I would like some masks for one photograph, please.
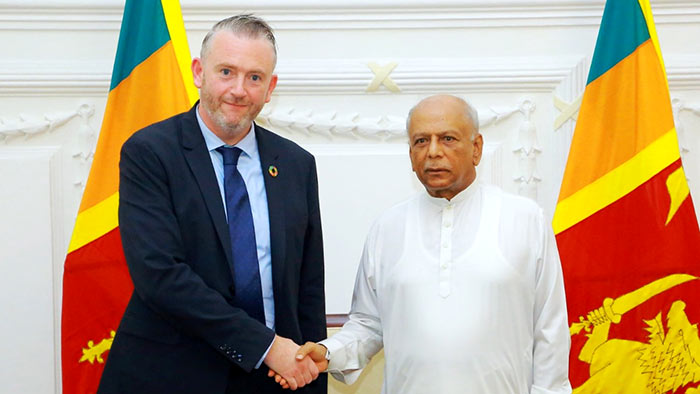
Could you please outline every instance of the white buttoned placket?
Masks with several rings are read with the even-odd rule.
[[[443,207],[442,212],[441,234],[440,241],[441,245],[440,252],[439,277],[439,293],[442,298],[447,298],[450,294],[451,291],[450,286],[452,266],[452,235],[454,219],[454,204],[450,202]]]

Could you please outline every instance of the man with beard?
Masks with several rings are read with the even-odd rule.
[[[571,394],[568,376],[569,334],[562,273],[552,230],[541,209],[531,200],[506,193],[495,187],[476,182],[476,167],[481,159],[483,137],[478,133],[478,113],[462,99],[447,95],[437,95],[422,100],[410,111],[407,122],[409,154],[413,170],[426,191],[382,214],[369,231],[357,274],[349,320],[337,334],[319,343],[306,343],[297,355],[302,361],[308,353],[335,377],[349,384],[355,381],[368,361],[383,348],[385,359],[383,394],[437,393],[444,394],[478,393],[483,394]],[[287,384],[282,377],[276,376],[278,383]]]
[[[322,242],[315,158],[295,144],[255,124],[254,119],[269,100],[277,82],[275,37],[266,22],[250,15],[239,15],[218,22],[203,40],[200,57],[191,62],[196,87],[200,88],[201,100],[191,110],[147,127],[131,136],[121,151],[119,221],[126,260],[135,288],[112,345],[98,392],[103,393],[274,393],[282,389],[265,376],[269,368],[283,375],[292,388],[307,386],[302,392],[326,393],[326,379],[315,380],[319,369],[310,359],[294,360],[299,343],[322,340],[326,333]]]

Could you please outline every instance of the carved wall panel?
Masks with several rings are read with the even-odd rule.
[[[2,300],[3,322],[0,326],[0,336],[2,343],[3,360],[0,375],[4,392],[52,392],[55,388],[58,356],[56,344],[58,339],[59,325],[57,302],[60,294],[54,286],[59,283],[54,262],[61,252],[56,246],[60,241],[60,229],[53,225],[62,219],[56,193],[61,173],[57,147],[11,148],[0,146],[0,224],[0,296]],[[36,371],[41,371],[38,380]]]

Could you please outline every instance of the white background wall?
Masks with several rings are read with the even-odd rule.
[[[482,179],[536,199],[552,217],[573,127],[572,118],[555,124],[562,112],[555,102],[572,103],[582,94],[604,4],[601,0],[420,1],[414,0],[271,0],[265,1],[181,0],[192,54],[198,53],[202,37],[216,20],[247,10],[267,19],[276,28],[279,47],[279,84],[274,98],[260,116],[271,128],[303,145],[317,156],[326,251],[328,313],[347,313],[356,267],[366,231],[377,213],[421,189],[410,171],[403,126],[407,110],[422,97],[438,92],[458,94],[468,99],[479,109],[488,155],[478,171]],[[60,391],[60,316],[62,266],[103,114],[122,15],[123,1],[49,0],[0,0],[0,390],[4,393],[48,393]],[[651,0],[666,64],[686,171],[695,200],[700,200],[700,4],[696,0]],[[365,91],[373,79],[370,62],[382,67],[396,63],[390,77],[401,91],[393,92],[382,85],[376,92]]]

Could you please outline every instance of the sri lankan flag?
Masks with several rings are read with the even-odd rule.
[[[63,286],[62,331],[62,360],[63,394],[92,393],[96,391],[111,342],[133,288],[125,263],[119,232],[118,217],[118,165],[120,150],[124,141],[136,131],[148,125],[189,109],[197,98],[190,69],[190,57],[179,2],[175,0],[126,0],[117,51],[105,113],[90,173],[82,199],[65,263]]]
[[[664,66],[648,0],[607,0],[592,63],[575,130],[553,223],[564,272],[572,340],[570,378],[575,393],[700,393],[700,341],[696,324],[700,319],[700,233],[681,162]]]

